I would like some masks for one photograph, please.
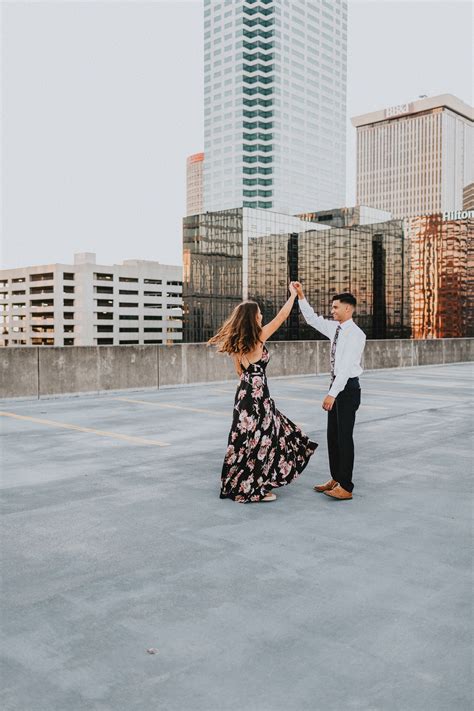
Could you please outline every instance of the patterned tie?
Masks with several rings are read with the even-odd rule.
[[[335,378],[335,359],[337,343],[340,331],[341,331],[341,327],[339,324],[335,333],[334,339],[331,346],[330,355],[331,379],[331,384]]]

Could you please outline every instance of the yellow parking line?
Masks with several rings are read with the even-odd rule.
[[[153,407],[181,410],[209,414],[217,416],[224,416],[229,415],[228,411],[223,411],[200,408],[196,408],[168,403],[144,401],[136,399],[117,397],[119,398],[110,398],[118,401],[129,402],[138,404],[142,404]]]
[[[162,447],[169,446],[169,443],[153,440],[112,432],[99,430],[61,422],[27,416],[24,416],[8,412],[0,412],[0,416],[9,417],[15,419],[33,422],[39,424],[83,432],[109,437],[143,445],[160,446]]]

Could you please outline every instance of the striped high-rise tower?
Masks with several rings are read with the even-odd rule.
[[[204,210],[209,211],[240,207],[268,208],[273,211],[293,214],[341,205],[345,203],[347,0],[204,0],[205,121]]]

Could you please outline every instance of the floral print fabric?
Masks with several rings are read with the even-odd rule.
[[[275,488],[287,485],[301,474],[318,445],[310,440],[296,425],[278,410],[270,396],[265,372],[269,359],[268,351],[264,346],[262,358],[243,370],[235,398],[233,420],[222,470],[220,498],[229,498],[241,503],[258,502]]]

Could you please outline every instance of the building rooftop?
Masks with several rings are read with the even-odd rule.
[[[399,118],[405,116],[427,111],[438,108],[447,108],[468,119],[474,120],[474,109],[470,106],[452,94],[445,94],[432,97],[428,97],[357,116],[351,118],[352,126],[357,127]]]
[[[38,269],[49,268],[56,266],[64,267],[73,266],[94,265],[98,267],[104,267],[108,268],[125,266],[126,267],[140,267],[180,268],[182,265],[171,265],[163,264],[157,260],[141,259],[126,259],[121,262],[115,262],[111,264],[102,263],[98,264],[96,258],[96,254],[91,252],[74,253],[73,261],[68,263],[63,262],[49,263],[44,263],[26,266],[13,267],[0,270],[0,272],[8,272],[14,270]]]
[[[328,478],[324,414],[319,404],[327,390],[327,376],[275,379],[269,383],[278,406],[321,444],[300,480],[280,492],[275,504],[240,505],[218,499],[219,476],[230,422],[234,390],[232,383],[88,397],[3,402],[3,559],[4,656],[7,672],[6,707],[20,709],[142,711],[152,705],[171,711],[286,711],[360,709],[438,711],[470,709],[470,576],[472,568],[469,490],[471,453],[469,435],[472,412],[469,364],[364,373],[362,404],[356,426],[356,488],[353,502],[335,502],[313,492],[313,485]]]

